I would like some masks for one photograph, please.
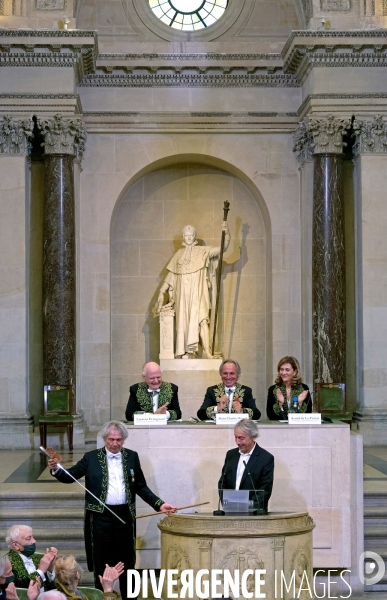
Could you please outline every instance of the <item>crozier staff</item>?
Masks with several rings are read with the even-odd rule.
[[[292,356],[285,356],[279,361],[277,369],[278,374],[274,385],[269,388],[268,393],[266,412],[269,420],[287,420],[289,412],[293,412],[308,413],[312,412],[312,402],[308,386],[302,382],[301,371],[298,360]]]
[[[110,421],[103,426],[101,433],[106,447],[86,453],[81,460],[67,471],[77,480],[85,475],[85,485],[87,489],[85,499],[85,543],[88,569],[94,572],[95,587],[102,590],[99,574],[103,573],[106,565],[112,565],[123,562],[125,571],[119,578],[122,598],[127,598],[127,569],[134,569],[136,557],[135,550],[136,535],[135,516],[135,498],[137,494],[156,511],[166,512],[176,512],[175,507],[166,503],[152,492],[147,486],[140,464],[138,453],[122,447],[128,435],[127,429],[120,421]],[[59,466],[57,457],[47,461],[53,476],[63,483],[72,483],[73,479]],[[112,511],[123,520],[124,524],[106,509],[91,495],[89,491],[102,501]]]

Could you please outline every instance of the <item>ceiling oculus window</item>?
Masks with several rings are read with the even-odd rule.
[[[149,0],[149,4],[154,14],[164,23],[170,27],[184,31],[196,31],[211,26],[223,15],[229,0]]]

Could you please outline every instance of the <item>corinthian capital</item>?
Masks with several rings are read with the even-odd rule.
[[[5,115],[0,123],[0,154],[27,154],[31,145],[28,139],[32,136],[33,124],[32,120],[25,120],[17,121],[13,120],[11,116]]]
[[[44,139],[43,147],[44,145],[45,154],[64,154],[73,155],[81,161],[85,147],[86,133],[83,122],[79,119],[72,119],[64,118],[58,114],[51,118],[38,118],[37,123]]]
[[[312,146],[313,138],[310,130],[308,117],[306,117],[299,124],[297,128],[293,134],[293,152],[295,152],[300,166],[302,166],[306,160],[310,160],[312,157]]]
[[[314,154],[326,154],[330,153],[341,154],[346,144],[343,140],[343,135],[346,129],[349,129],[351,123],[350,119],[337,119],[332,114],[327,117],[322,119],[309,118],[309,127],[313,137],[312,147]]]
[[[354,120],[353,127],[355,131],[355,143],[353,149],[353,153],[355,157],[362,153],[387,153],[387,125],[383,120],[382,116],[376,115],[372,121]]]

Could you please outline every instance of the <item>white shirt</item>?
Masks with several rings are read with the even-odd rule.
[[[51,581],[55,578],[55,574],[53,573],[47,572],[45,575],[40,569],[36,568],[31,557],[27,557],[21,553],[20,553],[19,557],[20,556],[29,575],[33,573],[38,572],[40,577],[41,577],[42,582],[46,580],[46,576],[47,574],[48,579]]]
[[[123,470],[122,465],[122,457],[121,452],[114,454],[106,450],[108,469],[108,488],[106,500],[106,504],[113,505],[121,505],[126,503],[126,494]]]
[[[225,386],[225,394],[229,396],[228,407],[228,412],[231,413],[233,399],[235,391],[235,386],[233,386],[229,388]],[[214,407],[214,412],[218,412],[218,407]]]
[[[243,454],[240,450],[240,456],[238,465],[237,470],[235,489],[238,490],[246,467],[244,463],[246,463],[246,466],[255,448],[256,444],[254,444],[254,446],[249,453]]]
[[[160,389],[154,390],[152,390],[148,388],[148,391],[151,395],[151,397],[153,405],[153,412],[155,413],[158,408],[158,402]],[[170,414],[168,410],[166,412],[167,420],[170,420]]]

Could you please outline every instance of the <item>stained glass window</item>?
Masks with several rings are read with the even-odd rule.
[[[164,23],[173,28],[185,31],[192,31],[199,30],[212,25],[222,16],[228,4],[228,0],[149,0],[149,4],[154,14]]]

